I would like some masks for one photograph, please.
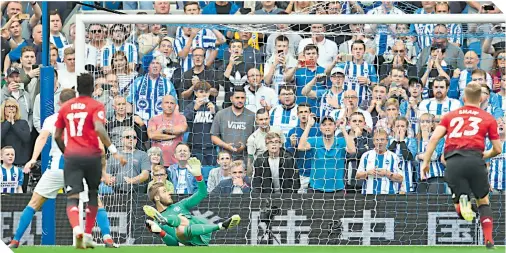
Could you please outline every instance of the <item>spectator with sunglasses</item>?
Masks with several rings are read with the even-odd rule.
[[[103,55],[103,51],[106,47],[107,44],[105,30],[105,26],[101,24],[91,24],[88,28],[88,36],[89,42],[85,44],[85,65],[91,65],[97,67],[101,67],[103,62],[102,55]]]

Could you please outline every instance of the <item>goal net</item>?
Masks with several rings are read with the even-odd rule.
[[[176,143],[185,143],[192,148],[191,155],[201,159],[209,195],[190,212],[215,224],[237,213],[243,220],[237,228],[213,233],[211,243],[221,245],[269,244],[296,245],[473,245],[484,244],[479,222],[466,222],[458,219],[454,211],[450,191],[442,179],[444,168],[441,149],[436,150],[427,182],[420,179],[419,163],[438,118],[460,104],[462,88],[475,79],[487,84],[484,92],[497,119],[503,118],[500,89],[506,87],[500,77],[504,71],[504,24],[473,21],[446,22],[448,14],[431,15],[425,23],[409,23],[418,9],[409,3],[398,2],[393,15],[398,22],[385,23],[379,18],[369,24],[362,24],[350,13],[349,18],[358,21],[335,24],[334,19],[345,14],[328,14],[334,10],[332,4],[318,3],[301,11],[300,20],[300,24],[284,24],[271,21],[262,24],[258,15],[242,15],[236,24],[215,24],[216,16],[194,16],[191,23],[172,21],[152,15],[81,15],[77,16],[76,67],[94,73],[96,77],[96,97],[106,105],[108,121],[107,128],[114,144],[122,151],[129,145],[127,166],[121,167],[112,159],[108,159],[107,170],[114,179],[101,186],[101,195],[111,223],[111,236],[120,244],[163,244],[144,227],[143,205],[153,205],[147,194],[149,182],[170,182],[167,187],[174,191],[173,201],[181,200],[197,189],[193,177],[176,162],[185,159]],[[491,196],[496,244],[505,244],[503,181],[491,177],[497,191]],[[243,166],[219,159],[230,155],[219,152],[227,148],[233,159],[245,161]],[[71,241],[69,230],[63,225],[58,227],[58,234]],[[166,169],[158,170],[153,167],[160,155]],[[165,95],[178,96],[175,100],[162,100]],[[354,12],[353,7],[341,6],[345,12]],[[174,129],[187,124],[183,133]],[[492,49],[481,50],[486,41]],[[381,171],[382,175],[370,174],[373,169]],[[95,238],[102,238],[97,226]],[[380,6],[369,6],[373,13]],[[189,16],[180,16],[181,20],[189,20]],[[245,177],[238,176],[242,167]],[[240,113],[242,106],[248,110]],[[395,11],[406,13],[405,17]]]

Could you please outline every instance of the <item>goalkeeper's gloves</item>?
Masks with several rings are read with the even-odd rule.
[[[146,220],[145,223],[146,227],[150,232],[155,234],[159,234],[163,231],[160,226],[153,221],[151,220]]]
[[[188,160],[187,168],[193,176],[198,177],[202,176],[201,167],[201,163],[197,158],[193,157]]]

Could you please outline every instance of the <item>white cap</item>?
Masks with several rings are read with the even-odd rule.
[[[333,75],[337,73],[340,73],[344,75],[345,73],[344,69],[340,67],[334,67],[331,71],[331,75]]]

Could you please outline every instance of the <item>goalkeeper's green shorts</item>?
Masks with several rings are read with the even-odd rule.
[[[187,246],[208,246],[211,239],[212,232],[204,235],[196,236],[192,237],[191,239],[181,243]],[[189,219],[189,224],[192,225],[205,224],[209,224],[209,223],[205,218],[195,217],[194,216]]]

